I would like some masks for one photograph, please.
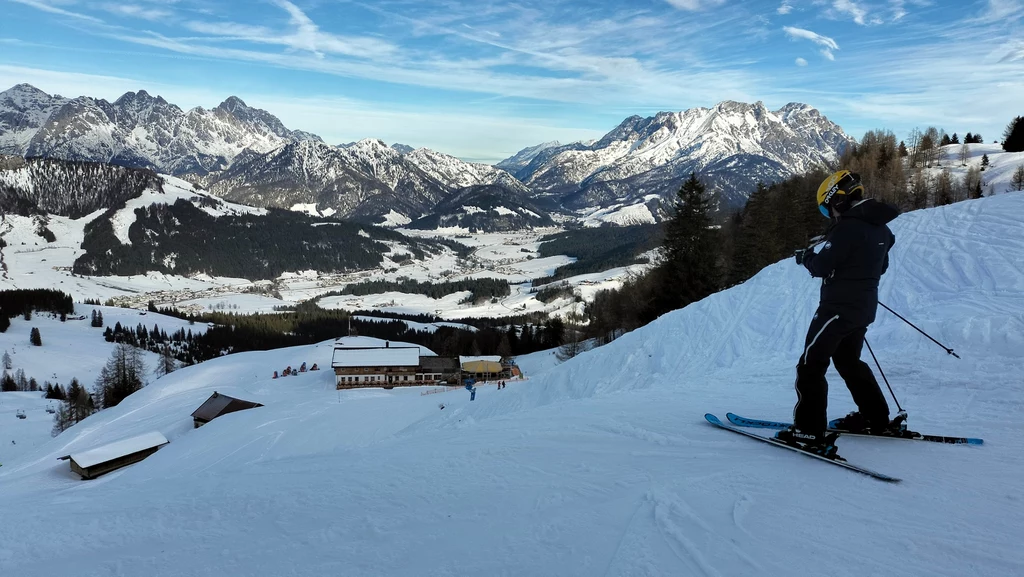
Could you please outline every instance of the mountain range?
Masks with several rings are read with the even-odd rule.
[[[752,104],[726,101],[709,108],[694,108],[681,112],[661,112],[651,117],[631,116],[596,142],[560,145],[551,143],[528,148],[497,165],[508,169],[538,195],[555,199],[560,207],[577,210],[619,203],[644,203],[652,194],[669,199],[690,172],[698,173],[711,190],[717,192],[723,208],[740,207],[758,182],[771,183],[816,167],[833,165],[852,139],[814,108],[804,104],[792,103],[772,112],[760,102]]]
[[[201,184],[225,199],[261,206],[278,207],[388,224],[462,221],[462,205],[473,207],[473,197],[484,193],[483,206],[497,198],[537,215],[538,220],[523,212],[511,220],[496,207],[488,212],[498,228],[548,220],[547,212],[560,212],[581,217],[602,210],[604,222],[633,222],[637,213],[652,221],[664,216],[663,201],[671,199],[681,182],[691,171],[697,172],[717,196],[722,210],[740,207],[758,181],[770,183],[817,166],[834,164],[851,139],[835,124],[808,105],[792,103],[772,112],[760,102],[750,104],[728,101],[710,107],[659,113],[650,117],[631,116],[597,141],[563,144],[552,142],[531,146],[493,166],[467,162],[436,151],[399,144],[389,146],[373,137],[333,147],[309,132],[288,129],[278,118],[233,96],[212,109],[196,108],[186,111],[144,91],[126,93],[112,103],[102,99],[50,95],[30,85],[21,84],[0,93],[0,154],[95,161],[154,170]],[[476,226],[485,226],[489,218],[473,217]]]

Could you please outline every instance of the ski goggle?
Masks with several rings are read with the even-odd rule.
[[[831,216],[829,212],[829,209],[824,205],[818,205],[819,211],[827,218],[831,218]]]

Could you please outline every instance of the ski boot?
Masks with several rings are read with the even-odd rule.
[[[867,419],[858,411],[854,411],[843,417],[829,422],[829,429],[839,430],[837,431],[866,435],[889,436],[899,437],[904,436],[906,429],[906,420],[907,416],[905,412],[900,412],[895,419],[875,422]]]
[[[828,433],[818,434],[805,432],[798,428],[792,426],[775,434],[775,439],[788,445],[820,456],[832,460],[845,460],[837,454],[835,442],[839,435],[835,433]]]

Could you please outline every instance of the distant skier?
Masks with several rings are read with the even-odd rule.
[[[830,175],[817,190],[818,206],[823,215],[835,219],[818,254],[812,248],[796,251],[796,262],[809,270],[811,275],[822,279],[819,305],[810,325],[797,367],[796,388],[798,400],[794,410],[793,426],[776,434],[776,438],[828,457],[834,456],[836,434],[827,434],[827,383],[825,375],[831,360],[850,391],[858,410],[839,420],[841,428],[852,431],[880,432],[890,427],[889,406],[869,366],[859,359],[867,328],[876,318],[879,279],[888,267],[888,253],[895,241],[894,235],[886,225],[900,213],[896,207],[863,197],[865,191],[858,174],[843,170]]]

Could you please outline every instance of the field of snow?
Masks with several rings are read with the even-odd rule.
[[[924,170],[933,178],[938,176],[943,169],[948,169],[956,182],[961,182],[969,167],[981,167],[983,156],[988,155],[991,164],[981,173],[983,184],[983,194],[988,196],[1012,191],[1011,182],[1013,174],[1018,166],[1024,165],[1024,152],[1008,153],[1003,151],[1001,145],[995,144],[967,144],[969,151],[967,165],[963,166],[959,157],[962,144],[955,144],[941,147],[940,166],[935,166]]]
[[[102,335],[104,329],[91,327],[91,314],[94,309],[102,312],[105,326],[114,327],[118,322],[123,326],[134,327],[141,323],[150,331],[156,325],[169,334],[182,328],[197,334],[204,332],[207,326],[200,323],[190,325],[188,321],[154,313],[141,314],[135,310],[110,307],[75,304],[75,317],[84,317],[80,320],[70,317],[64,323],[46,313],[35,313],[29,322],[20,317],[11,318],[11,325],[6,332],[0,333],[0,351],[8,352],[12,360],[12,373],[23,368],[27,378],[34,377],[41,385],[45,380],[67,386],[73,377],[91,388],[115,346],[105,341]],[[38,347],[30,344],[29,334],[32,327],[38,328],[43,345]],[[155,367],[158,354],[145,352],[144,360],[150,369]]]
[[[917,577],[1024,574],[1020,453],[1024,448],[1024,243],[1024,194],[1014,193],[901,215],[893,225],[897,238],[880,298],[959,353],[956,360],[884,310],[869,331],[869,339],[916,430],[985,437],[985,446],[973,447],[859,438],[840,439],[839,450],[849,460],[903,478],[903,484],[889,485],[713,428],[702,420],[705,411],[787,419],[791,410],[793,368],[817,299],[817,282],[789,260],[768,267],[747,282],[687,307],[561,365],[550,363],[550,352],[522,357],[530,381],[480,388],[473,403],[464,389],[425,395],[422,389],[335,391],[330,370],[273,380],[271,372],[303,361],[329,366],[332,343],[233,355],[177,371],[32,450],[11,456],[0,471],[0,566],[13,575],[179,575],[185,566],[192,575],[723,575],[852,576],[897,574]],[[80,481],[57,456],[156,430],[172,441],[147,460],[94,481]],[[215,390],[265,404],[192,429],[189,414]],[[831,372],[830,415],[841,415],[853,407],[839,377]]]

